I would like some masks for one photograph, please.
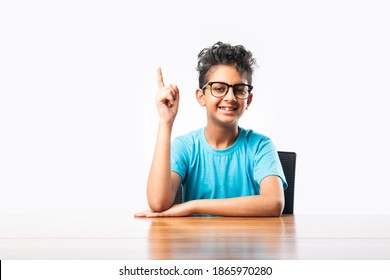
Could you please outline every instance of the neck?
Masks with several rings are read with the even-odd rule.
[[[219,149],[225,149],[233,145],[237,138],[239,133],[239,129],[238,126],[230,126],[226,127],[216,126],[208,124],[206,128],[205,129],[205,136],[208,143],[208,144],[214,148]]]

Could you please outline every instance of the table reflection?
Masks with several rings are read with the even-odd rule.
[[[165,218],[157,218],[152,220],[148,236],[148,243],[149,257],[152,259],[291,259],[295,254],[295,223],[294,216],[270,218],[241,218],[207,217]]]

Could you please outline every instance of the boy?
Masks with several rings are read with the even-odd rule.
[[[199,87],[196,91],[196,97],[199,104],[207,109],[207,127],[176,138],[171,144],[171,134],[179,103],[179,89],[175,84],[164,85],[161,69],[158,69],[157,80],[159,90],[156,96],[156,103],[160,118],[156,145],[147,185],[147,196],[150,209],[136,214],[135,217],[154,217],[187,216],[193,214],[208,214],[222,216],[280,216],[284,207],[284,195],[283,190],[287,185],[277,153],[271,140],[265,136],[237,126],[239,119],[252,102],[253,96],[252,76],[255,60],[250,52],[243,47],[219,42],[201,51],[198,56]],[[178,187],[183,184],[183,203],[172,206]]]

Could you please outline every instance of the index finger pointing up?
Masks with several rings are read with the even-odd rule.
[[[158,67],[157,74],[157,82],[159,89],[161,89],[165,86],[163,81],[163,77],[161,67]]]

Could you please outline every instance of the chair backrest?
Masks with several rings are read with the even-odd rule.
[[[296,156],[296,152],[290,152],[278,151],[278,154],[288,186],[288,188],[284,190],[285,202],[285,206],[282,214],[294,214],[294,200],[295,178]],[[182,189],[181,185],[178,189],[174,202],[176,204],[182,203]]]
[[[294,200],[295,180],[296,158],[296,153],[294,152],[286,152],[278,151],[279,158],[282,166],[283,170],[288,186],[288,188],[284,190],[285,204],[284,211],[283,209],[283,214],[294,214]]]

